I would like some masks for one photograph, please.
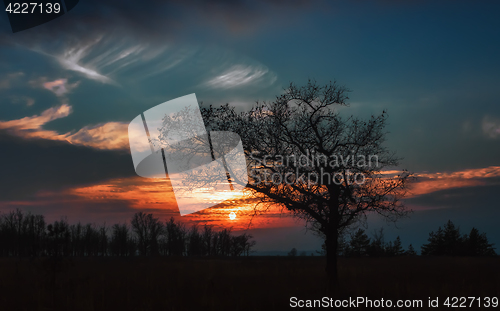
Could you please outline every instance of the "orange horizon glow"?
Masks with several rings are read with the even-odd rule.
[[[0,208],[28,208],[32,205],[44,206],[52,210],[51,206],[62,205],[69,207],[69,209],[57,210],[53,213],[65,212],[63,215],[72,215],[72,220],[92,215],[114,219],[118,218],[124,221],[128,221],[131,212],[140,211],[152,212],[163,220],[173,217],[188,224],[208,224],[217,227],[231,227],[235,230],[242,230],[260,228],[293,227],[303,223],[292,216],[290,212],[275,205],[267,205],[265,212],[261,205],[256,208],[257,199],[246,195],[226,201],[214,206],[192,214],[180,216],[174,194],[167,178],[150,179],[136,176],[127,178],[118,178],[91,185],[73,187],[57,193],[53,192],[38,192],[35,200],[6,201],[0,204]],[[442,190],[486,185],[489,178],[500,177],[500,167],[496,166],[452,172],[421,173],[416,174],[417,180],[412,185],[410,192],[406,198],[413,198]],[[123,206],[123,211],[114,212],[117,206]],[[233,212],[237,215],[233,220],[228,216]],[[416,210],[430,209],[417,207]]]
[[[173,215],[179,215],[179,213],[172,188],[167,178],[153,178],[131,177],[114,179],[99,184],[70,188],[66,193],[80,198],[89,202],[98,202],[121,201],[125,202],[132,208],[139,211],[147,209],[162,210]],[[198,212],[180,217],[183,221],[202,224],[206,223],[224,227],[230,226],[236,229],[257,228],[293,226],[297,223],[288,211],[284,210],[277,206],[269,205],[265,212],[260,208],[255,208],[258,200],[244,193],[238,198],[234,198]],[[492,166],[491,167],[453,172],[422,173],[416,174],[417,180],[412,184],[410,192],[406,198],[411,198],[447,189],[485,185],[485,178],[500,177],[500,167]],[[233,220],[228,216],[233,212],[237,215]]]
[[[234,198],[198,212],[186,215],[181,217],[175,200],[175,196],[171,186],[166,178],[151,178],[133,177],[113,179],[101,184],[71,188],[66,193],[91,202],[126,201],[131,208],[138,210],[164,210],[170,214],[177,216],[185,222],[191,223],[208,224],[221,227],[232,227],[236,230],[243,230],[248,228],[283,227],[295,225],[296,221],[290,217],[290,213],[276,206],[266,206],[265,212],[259,208],[255,209],[256,199],[243,195],[239,198]],[[229,218],[230,213],[236,213],[234,219]]]

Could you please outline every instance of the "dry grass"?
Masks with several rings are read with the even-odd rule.
[[[288,309],[290,296],[295,296],[301,299],[319,299],[324,296],[343,298],[361,296],[373,299],[422,299],[427,302],[428,297],[467,296],[500,296],[500,258],[342,258],[339,263],[341,289],[334,294],[326,292],[324,270],[325,259],[320,257],[250,257],[237,259],[177,258],[83,258],[68,260],[55,266],[59,271],[54,274],[54,266],[45,260],[36,261],[9,259],[0,259],[0,310],[69,310],[73,311],[86,310],[265,310]]]

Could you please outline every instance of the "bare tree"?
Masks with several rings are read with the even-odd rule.
[[[57,257],[68,256],[70,253],[70,248],[71,236],[69,226],[66,219],[61,218],[61,220],[53,222],[55,223],[47,225],[48,237],[48,249],[50,257]]]
[[[202,255],[203,247],[202,248],[203,244],[202,236],[199,232],[198,230],[198,226],[196,224],[192,226],[191,227],[187,235],[187,246],[186,255],[189,256],[200,256]]]
[[[366,218],[368,212],[378,213],[393,221],[408,213],[401,201],[405,194],[410,173],[403,171],[391,175],[385,172],[397,168],[399,159],[383,145],[385,139],[386,111],[367,120],[354,117],[343,117],[336,108],[347,105],[349,90],[335,82],[320,87],[315,81],[309,81],[305,86],[299,87],[292,83],[283,95],[277,97],[274,101],[261,103],[248,112],[238,113],[228,105],[217,108],[211,106],[201,111],[209,131],[232,131],[238,133],[243,142],[250,178],[247,188],[259,201],[256,212],[277,204],[307,222],[311,228],[324,237],[327,259],[327,273],[332,283],[337,283],[337,253],[339,236],[345,229]],[[229,173],[233,178],[231,182],[240,182],[231,171],[229,166]]]
[[[220,256],[229,256],[231,253],[231,242],[232,238],[231,234],[232,228],[224,228],[216,233],[214,236],[214,241],[213,243],[215,251],[215,255]]]
[[[214,234],[212,226],[205,224],[203,230],[202,236],[203,246],[203,253],[204,255],[209,256],[213,255],[212,244],[213,246],[212,242],[213,234]]]
[[[251,234],[243,233],[243,234],[236,236],[231,236],[231,256],[235,257],[238,256],[244,255],[248,256],[250,249],[255,243],[255,241],[251,241],[249,240],[253,237],[252,236]]]
[[[108,255],[108,243],[109,241],[107,233],[108,229],[104,223],[101,227],[100,225],[98,229],[99,235],[99,253],[101,256],[105,256]]]
[[[130,255],[129,248],[130,250],[131,239],[129,235],[129,227],[125,224],[114,224],[112,227],[112,233],[109,248],[110,246],[110,251],[112,255],[117,256],[126,256]]]
[[[90,224],[86,224],[83,228],[84,249],[84,253],[88,256],[96,256],[98,255],[99,247],[99,232],[96,230],[94,225]]]
[[[187,234],[185,226],[181,223],[176,222],[172,216],[169,221],[166,222],[165,227],[166,243],[167,255],[172,256],[183,256],[185,251],[185,238]]]
[[[79,222],[76,224],[74,224],[70,226],[70,230],[72,245],[72,256],[84,256],[85,249],[84,248],[84,243],[83,228],[82,224]]]
[[[146,214],[143,212],[139,212],[135,213],[131,222],[132,228],[136,234],[138,238],[138,243],[139,251],[141,255],[158,255],[158,238],[162,233],[163,229],[163,225],[158,218],[154,218],[152,214]]]

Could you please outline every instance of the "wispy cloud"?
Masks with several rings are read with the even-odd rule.
[[[82,59],[86,56],[91,45],[87,45],[82,47],[74,48],[68,50],[63,53],[63,55],[56,57],[63,68],[81,73],[88,78],[94,80],[104,83],[115,84],[113,80],[106,76],[101,74],[95,69],[87,65],[81,64]]]
[[[47,77],[43,77],[36,80],[33,80],[29,82],[34,86],[40,86],[52,92],[58,96],[63,96],[70,92],[74,89],[79,85],[79,81],[78,81],[74,83],[68,83],[68,80],[64,78],[55,80],[53,81],[47,81]]]
[[[500,177],[500,166],[491,166],[489,167],[450,172],[420,173],[414,174],[417,178],[416,182],[412,184],[410,193],[408,197],[414,197],[447,189],[456,188],[479,186],[487,184],[488,178]]]
[[[271,85],[276,81],[276,75],[268,70],[265,66],[256,66],[234,65],[226,71],[215,77],[205,82],[205,85],[212,88],[223,89],[245,86],[250,84],[263,83]]]
[[[128,124],[119,122],[109,122],[91,126],[87,126],[74,133],[70,132],[62,134],[52,130],[47,130],[43,128],[45,124],[54,120],[66,117],[71,113],[71,106],[65,103],[57,107],[53,107],[43,111],[40,115],[36,115],[19,119],[7,121],[0,121],[0,128],[8,131],[12,134],[26,139],[35,138],[63,141],[76,145],[81,145],[93,148],[107,150],[126,150],[129,148],[128,141]]]
[[[109,201],[113,200],[128,201],[132,207],[139,209],[142,208],[151,208],[155,206],[159,206],[163,208],[169,208],[176,212],[178,211],[175,197],[170,184],[166,182],[166,178],[148,178],[132,177],[128,178],[113,179],[102,183],[70,189],[69,193],[73,195],[77,195],[84,198],[97,201]]]
[[[44,111],[40,115],[36,115],[19,119],[7,121],[0,121],[0,129],[10,129],[16,131],[25,131],[30,133],[34,133],[34,131],[41,130],[43,125],[51,121],[68,116],[71,112],[71,107],[67,104],[62,104],[61,106],[55,107],[50,108]],[[53,131],[43,131],[52,135],[58,135]]]
[[[42,48],[33,49],[35,51],[48,56],[54,57],[64,69],[81,73],[86,78],[103,83],[115,85],[121,85],[125,73],[130,70],[134,72],[131,80],[135,82],[144,78],[170,70],[181,63],[187,58],[195,54],[197,49],[193,47],[187,48],[171,48],[165,45],[155,45],[131,38],[123,39],[119,39],[113,36],[106,35],[96,35],[89,39],[83,40],[76,43],[69,43],[51,50]]]
[[[121,122],[109,122],[91,126],[86,126],[75,133],[70,135],[66,134],[66,138],[70,143],[75,144],[82,145],[98,149],[115,150],[125,150],[129,149],[128,130],[128,124]]]

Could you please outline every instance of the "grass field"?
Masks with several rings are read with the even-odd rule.
[[[324,271],[325,257],[245,257],[236,259],[184,258],[75,258],[55,263],[39,259],[33,261],[8,258],[0,259],[0,310],[156,310],[263,310],[290,309],[290,297],[294,296],[300,299],[320,299],[325,296],[346,299],[350,297],[367,297],[371,299],[423,299],[424,308],[408,308],[408,310],[425,310],[429,297],[440,297],[440,304],[448,296],[465,297],[500,297],[500,258],[431,258],[411,257],[389,258],[341,258],[339,262],[340,289],[334,293],[327,292]],[[431,308],[437,310],[450,309],[441,304],[441,308]],[[475,310],[480,308],[476,307],[464,309]]]

